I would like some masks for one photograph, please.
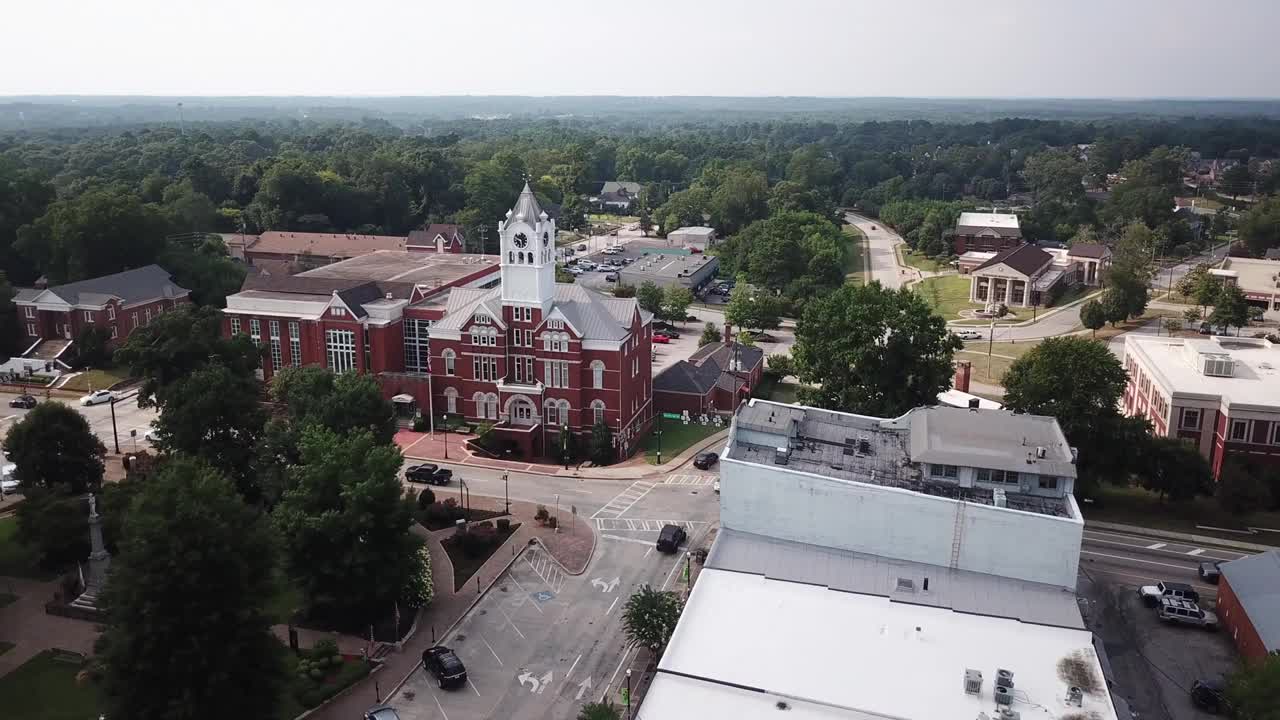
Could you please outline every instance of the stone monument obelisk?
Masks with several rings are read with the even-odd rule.
[[[87,574],[82,570],[82,577],[85,588],[83,592],[72,604],[74,606],[97,610],[96,600],[106,582],[110,563],[110,556],[105,547],[102,531],[102,519],[96,509],[96,496],[90,494],[89,499],[89,516],[88,521],[91,544],[91,552],[88,559],[88,570]]]

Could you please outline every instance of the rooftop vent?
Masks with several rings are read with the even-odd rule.
[[[1004,686],[996,685],[994,692],[994,699],[997,706],[1008,706],[1012,704],[1013,700],[1012,689]]]
[[[872,451],[871,445],[869,439],[865,437],[861,437],[858,441],[858,453],[861,455],[870,455]]]
[[[1020,713],[1008,707],[1003,707],[998,712],[995,720],[1020,720]]]
[[[1083,700],[1083,694],[1081,688],[1074,686],[1068,688],[1066,699],[1066,704],[1081,708]]]
[[[1045,447],[1041,446],[1037,446],[1036,451],[1036,459],[1045,459],[1047,451]]]
[[[1214,377],[1234,377],[1235,360],[1227,353],[1199,353],[1199,368],[1203,375]]]
[[[903,592],[913,593],[915,589],[913,580],[906,578],[900,578],[897,579],[896,587],[896,591]]]
[[[774,464],[784,466],[789,464],[789,450],[786,448],[777,448],[775,451]]]
[[[980,398],[970,398],[968,401],[968,408],[972,410],[976,410],[980,408]]]
[[[1005,490],[1001,488],[992,489],[993,501],[993,505],[999,508],[1003,508],[1007,507],[1007,499]]]
[[[982,686],[982,675],[981,671],[974,669],[966,669],[964,675],[964,690],[966,694],[980,695]]]

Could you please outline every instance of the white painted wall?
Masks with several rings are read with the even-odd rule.
[[[794,541],[950,567],[957,512],[963,508],[964,518],[958,568],[1075,589],[1083,527],[1077,506],[1071,501],[1072,518],[1061,518],[950,500],[909,491],[818,476],[779,466],[765,466],[725,457],[721,463],[721,522],[724,527]]]

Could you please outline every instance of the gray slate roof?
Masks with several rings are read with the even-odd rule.
[[[542,210],[531,188],[526,182],[507,222],[520,221],[533,225],[539,221]]]
[[[1280,651],[1280,551],[1272,550],[1222,564],[1220,569],[1268,652]]]
[[[665,369],[653,379],[653,392],[671,392],[701,395],[705,395],[716,385],[721,374],[720,368],[712,363],[697,365],[686,360],[680,360]]]
[[[887,597],[894,601],[949,609],[958,612],[1013,619],[1024,622],[1084,630],[1075,596],[1072,592],[1053,586],[973,572],[784,540],[722,528],[705,563],[708,568],[761,575],[770,579],[825,586],[833,590]],[[913,591],[898,590],[899,578],[912,581]],[[922,589],[925,577],[929,582],[928,592]]]
[[[989,260],[975,268],[974,272],[1000,264],[1004,264],[1020,273],[1029,277],[1046,264],[1052,261],[1052,256],[1034,245],[1023,244],[1015,247],[1002,250]]]
[[[675,363],[654,378],[654,390],[704,395],[716,386],[735,393],[745,380],[728,371],[736,349],[742,372],[751,372],[763,359],[764,351],[757,347],[748,347],[735,342],[731,344],[715,343],[702,346],[686,360]]]
[[[1068,253],[1069,256],[1079,257],[1092,259],[1108,257],[1111,253],[1110,249],[1104,245],[1093,243],[1075,243],[1069,248]]]
[[[88,304],[101,305],[116,297],[125,306],[152,299],[172,299],[184,297],[190,292],[172,281],[171,273],[158,265],[153,264],[113,274],[47,288],[49,292],[71,305]],[[14,299],[20,302],[32,300],[44,291],[24,289]]]
[[[638,303],[634,298],[614,298],[597,293],[575,284],[556,284],[556,293],[553,302],[553,311],[558,310],[584,339],[620,341],[628,335]],[[454,288],[451,292],[445,315],[435,326],[444,329],[461,330],[477,310],[483,310],[502,326],[501,287],[486,289]],[[653,318],[651,313],[640,310],[641,324],[647,323]]]

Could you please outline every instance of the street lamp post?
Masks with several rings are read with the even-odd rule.
[[[444,459],[448,461],[448,435],[449,429],[448,422],[448,411],[442,415],[444,421],[443,425],[444,447]]]
[[[631,679],[632,671],[629,667],[626,671],[626,692],[624,697],[627,715],[627,719],[631,720]]]
[[[655,434],[656,438],[656,446],[657,464],[662,466],[662,451],[661,447],[662,427],[662,414],[658,413],[658,422]]]
[[[508,515],[510,511],[509,488],[509,473],[505,472],[503,473],[504,491],[505,511]]]
[[[116,420],[115,409],[116,399],[114,395],[110,399],[110,405],[115,452],[118,456],[121,452],[120,449]]]

